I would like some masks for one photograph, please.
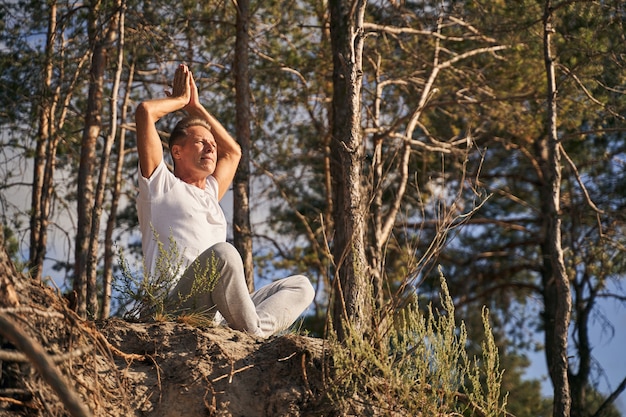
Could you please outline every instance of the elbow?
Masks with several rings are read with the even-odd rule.
[[[237,142],[233,148],[232,155],[233,153],[233,158],[234,158],[238,161],[240,160],[242,156],[242,152],[241,147]]]
[[[242,151],[240,146],[237,142],[233,140],[232,142],[228,144],[228,147],[220,148],[220,146],[218,143],[218,158],[226,158],[238,164],[241,159],[242,155]]]
[[[238,166],[242,157],[242,152],[241,148],[239,144],[236,144],[233,148],[231,155],[231,157],[236,164]]]
[[[145,102],[141,102],[137,107],[135,111],[135,121],[136,123],[140,123],[149,119],[150,115],[150,113]]]
[[[159,120],[159,116],[160,115],[156,114],[155,107],[148,102],[141,102],[137,107],[135,111],[135,121],[137,129],[146,129],[150,126],[155,124]]]

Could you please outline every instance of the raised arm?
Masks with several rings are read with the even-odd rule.
[[[225,194],[232,182],[238,166],[241,156],[241,149],[239,145],[218,120],[214,116],[210,114],[200,102],[198,96],[198,89],[192,74],[189,77],[191,95],[188,103],[183,109],[191,116],[202,118],[210,124],[212,133],[215,139],[217,146],[217,164],[213,176],[218,181],[218,198],[221,199]]]
[[[167,97],[160,98],[144,101],[137,107],[135,115],[137,142],[140,169],[143,177],[150,178],[157,167],[161,162],[163,158],[163,149],[161,141],[155,125],[160,118],[168,114],[181,109],[188,105],[191,97],[191,74],[186,66],[182,65],[177,68],[175,73],[172,94]]]

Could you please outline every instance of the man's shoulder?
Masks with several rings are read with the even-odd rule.
[[[162,193],[173,187],[175,183],[179,181],[168,167],[163,159],[156,168],[150,177],[146,178],[139,174],[139,190],[140,194],[146,194],[150,195]]]

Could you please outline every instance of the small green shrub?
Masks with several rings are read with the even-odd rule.
[[[330,386],[331,401],[339,405],[349,415],[437,416],[448,415],[505,416],[506,397],[502,398],[499,392],[503,374],[499,369],[498,353],[491,331],[486,310],[482,313],[486,340],[483,344],[483,359],[469,360],[466,353],[466,331],[463,322],[457,328],[454,317],[454,307],[445,279],[441,276],[441,299],[442,311],[433,311],[432,305],[428,308],[426,317],[415,305],[410,305],[400,311],[382,328],[375,329],[374,336],[358,334],[349,323],[345,324],[346,340],[341,343],[331,336],[332,346]]]
[[[121,250],[119,252],[119,260],[121,276],[116,277],[115,287],[119,295],[119,304],[126,307],[125,317],[131,319],[143,319],[152,318],[158,320],[167,320],[177,316],[188,315],[184,320],[205,324],[206,312],[197,310],[202,307],[195,303],[199,295],[212,291],[218,279],[218,274],[214,273],[217,260],[213,256],[204,266],[197,262],[192,264],[194,279],[190,292],[186,294],[174,294],[174,290],[178,282],[176,278],[184,272],[185,260],[176,242],[170,234],[169,241],[169,249],[167,251],[154,230],[154,237],[158,244],[158,250],[159,254],[156,261],[155,273],[151,274],[144,261],[143,272],[139,277],[130,267]],[[189,308],[183,309],[183,304]]]

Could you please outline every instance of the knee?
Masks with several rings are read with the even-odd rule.
[[[294,286],[296,286],[301,294],[302,300],[309,304],[314,300],[315,294],[315,290],[310,281],[306,276],[301,275],[297,275],[292,277]]]
[[[196,267],[205,268],[209,271],[216,271],[220,276],[231,271],[236,275],[240,275],[243,274],[243,264],[242,259],[235,247],[227,242],[220,242],[205,250],[196,260]]]
[[[231,244],[227,242],[220,242],[208,248],[207,252],[211,252],[216,259],[230,265],[237,265],[242,263],[241,257],[236,248]]]

